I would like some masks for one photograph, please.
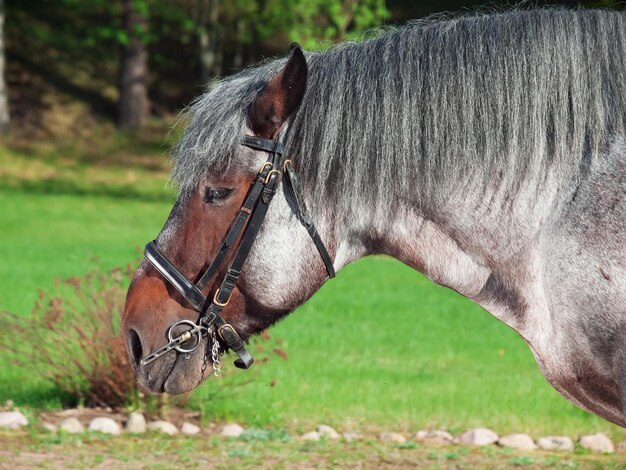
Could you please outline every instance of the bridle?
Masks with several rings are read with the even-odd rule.
[[[316,229],[309,212],[299,191],[295,174],[290,160],[284,158],[282,140],[245,136],[241,144],[252,149],[269,153],[269,157],[258,172],[252,185],[219,250],[210,265],[195,284],[183,275],[156,246],[156,241],[151,241],[146,245],[144,253],[146,258],[157,270],[187,301],[200,315],[196,323],[186,319],[175,322],[169,326],[166,333],[169,343],[140,360],[142,365],[149,364],[170,351],[174,350],[183,354],[189,354],[199,347],[202,337],[212,334],[214,343],[218,334],[227,347],[237,353],[236,368],[248,369],[255,360],[246,349],[245,344],[233,327],[222,318],[221,312],[228,304],[244,265],[266,215],[268,208],[281,180],[285,182],[283,188],[291,193],[297,209],[295,213],[299,221],[303,224],[318,250],[327,271],[329,280],[335,276],[334,267],[327,250]],[[229,267],[211,301],[202,292],[217,272],[243,230],[237,250]],[[174,329],[182,326],[188,328],[174,338]]]

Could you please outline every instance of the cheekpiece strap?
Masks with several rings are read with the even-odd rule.
[[[245,136],[241,144],[253,149],[258,150],[265,151],[270,153],[283,154],[283,146],[281,142],[274,140],[263,138],[249,136]]]

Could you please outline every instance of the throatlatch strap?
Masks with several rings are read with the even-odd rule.
[[[284,162],[284,167],[287,185],[283,185],[289,187],[295,200],[298,211],[298,218],[309,234],[317,248],[326,268],[329,280],[336,276],[333,263],[327,250],[317,231],[307,207],[300,193],[295,173],[289,160]]]
[[[326,268],[329,280],[336,276],[332,260],[313,222],[307,207],[299,191],[296,176],[289,160],[286,160],[280,169],[288,178],[287,180],[298,209],[298,218],[309,234],[318,250]],[[282,155],[283,151],[283,146],[280,141],[248,136],[244,136],[242,144],[250,148],[254,149]]]

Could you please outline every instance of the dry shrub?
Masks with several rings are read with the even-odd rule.
[[[74,277],[55,281],[53,294],[49,295],[40,290],[39,298],[29,319],[7,312],[0,312],[0,350],[9,363],[14,364],[48,379],[58,388],[86,406],[107,406],[118,408],[128,404],[148,409],[156,403],[137,389],[133,372],[120,333],[120,319],[124,306],[126,291],[133,270],[130,266],[125,269],[116,268],[105,272],[95,269],[83,277]],[[287,360],[287,353],[281,348],[283,341],[264,332],[258,337],[253,339],[251,347],[256,358],[255,368],[269,361],[272,355]],[[213,394],[228,396],[228,391],[241,386],[253,379],[257,374],[250,374],[243,380],[229,381],[214,389]],[[225,366],[224,376],[232,375],[236,369]],[[176,401],[183,405],[191,396],[187,394]]]
[[[56,387],[88,406],[102,406],[121,407],[137,393],[134,375],[119,333],[120,315],[123,310],[126,289],[132,270],[128,268],[102,272],[96,269],[81,278],[75,277],[55,282],[54,295],[47,295],[42,291],[29,319],[7,312],[2,312],[0,316],[0,348],[11,363],[43,376],[53,382]]]

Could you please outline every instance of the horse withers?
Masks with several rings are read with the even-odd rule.
[[[368,254],[385,254],[405,262],[438,283],[467,296],[517,331],[527,341],[544,375],[556,389],[578,406],[625,427],[623,410],[626,387],[626,35],[626,14],[621,12],[549,9],[421,21],[360,43],[344,44],[322,53],[304,53],[294,45],[288,57],[247,70],[225,80],[190,106],[188,129],[173,152],[173,177],[181,194],[159,236],[148,247],[128,292],[122,330],[140,385],[152,392],[182,393],[192,389],[218,367],[220,356],[227,348],[236,351],[240,368],[252,363],[244,341],[279,320],[307,300],[337,270]]]

